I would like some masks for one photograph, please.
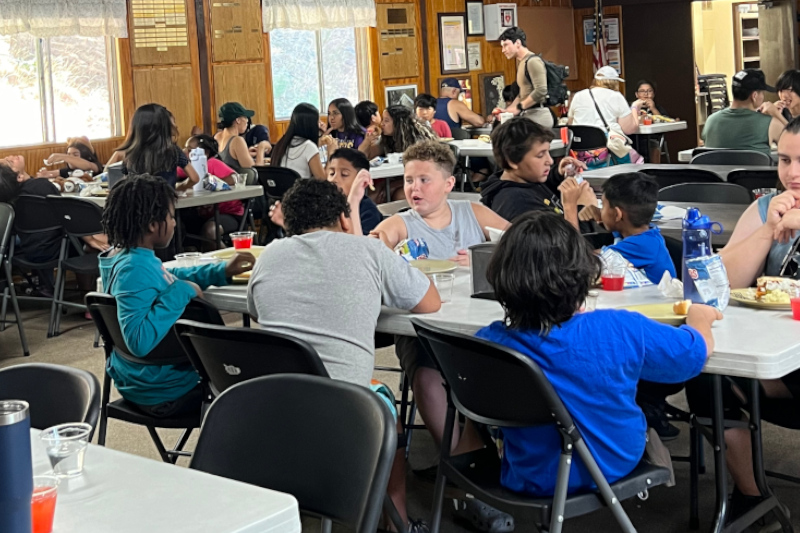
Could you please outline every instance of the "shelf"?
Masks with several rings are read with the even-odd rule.
[[[759,36],[744,36],[740,39],[742,39],[742,41],[757,41],[759,40]]]
[[[760,61],[760,57],[758,56],[755,56],[751,57],[745,57],[743,58],[743,62],[747,63],[750,62],[758,62]]]
[[[758,18],[758,14],[756,13],[741,13],[740,15],[740,19],[743,20],[757,20]]]

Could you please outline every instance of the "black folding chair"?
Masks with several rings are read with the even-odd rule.
[[[667,250],[672,261],[678,278],[682,280],[683,272],[683,244],[681,240],[665,235],[663,235]]]
[[[2,305],[0,305],[0,331],[5,330],[5,326],[12,323],[17,325],[24,356],[30,355],[18,302],[8,255],[15,215],[14,210],[9,204],[0,203],[0,271],[0,292],[2,296]],[[15,317],[15,320],[7,320],[7,303],[10,299]]]
[[[449,480],[477,498],[499,508],[524,508],[534,513],[537,526],[544,531],[560,533],[564,520],[608,506],[622,529],[627,532],[636,532],[620,502],[669,481],[669,470],[641,463],[626,477],[609,485],[571,416],[540,368],[533,360],[512,349],[483,340],[438,328],[418,319],[411,319],[418,337],[441,371],[448,391],[448,409],[435,490],[431,532],[437,533],[440,527],[445,484]],[[555,424],[561,436],[562,446],[554,497],[538,498],[509,491],[500,485],[500,461],[495,450],[489,447],[478,452],[450,457],[450,446],[456,410],[475,422],[500,427],[525,427]],[[577,452],[599,490],[567,495],[573,450]]]
[[[693,151],[692,155],[691,164],[722,165],[739,165],[770,166],[774,164],[770,156],[761,152],[749,150],[709,149],[698,152],[699,148]]]
[[[454,128],[451,128],[451,134],[454,140],[464,140],[471,139],[471,133],[463,128],[458,127]]]
[[[655,178],[658,183],[660,189],[673,185],[684,183],[721,183],[723,180],[714,172],[702,169],[690,168],[683,169],[669,168],[661,168],[658,166],[647,166],[640,171]]]
[[[297,180],[301,179],[300,175],[295,171],[288,168],[268,166],[256,167],[258,175],[258,181],[264,191],[264,196],[266,203],[266,209],[262,221],[262,229],[268,232],[270,227],[278,237],[283,236],[283,230],[277,227],[269,220],[268,215],[269,207],[276,202],[282,200],[283,196]],[[259,242],[265,243],[266,239],[259,235]]]
[[[322,518],[322,531],[330,531],[334,522],[360,533],[373,533],[377,529],[396,446],[395,424],[387,406],[373,393],[366,388],[318,376],[300,375],[274,375],[253,379],[233,386],[219,396],[208,411],[201,430],[190,468],[290,494],[296,498],[303,513]]]
[[[750,170],[742,169],[740,170],[734,170],[729,173],[727,177],[727,182],[743,186],[749,190],[768,188],[775,188],[782,189],[782,185],[778,176],[777,169],[773,170]]]
[[[560,140],[561,138],[561,130],[566,127],[568,140],[563,149],[556,150],[551,150],[551,156],[554,158],[563,157],[570,154],[569,153],[572,146],[574,136],[574,132],[566,126],[552,128],[554,138]]]
[[[29,403],[31,427],[38,429],[45,429],[55,425],[74,422],[83,422],[92,426],[91,438],[98,421],[101,406],[100,391],[100,384],[95,376],[87,371],[63,365],[36,363],[28,363],[0,369],[0,400],[23,400]]]
[[[95,292],[86,295],[86,305],[103,339],[105,355],[105,371],[101,404],[101,414],[98,444],[105,445],[108,418],[112,418],[146,427],[163,461],[173,463],[181,456],[187,456],[191,454],[182,451],[188,439],[192,429],[200,427],[201,419],[201,411],[174,418],[158,418],[147,415],[131,403],[122,398],[110,403],[110,393],[112,380],[107,371],[108,361],[113,351],[124,360],[137,364],[149,366],[182,365],[186,368],[191,368],[191,364],[183,350],[179,340],[173,330],[148,354],[142,358],[132,355],[124,339],[118,318],[116,301],[112,296]],[[190,302],[183,314],[184,318],[220,325],[224,324],[218,311],[209,302],[196,298]],[[176,444],[171,450],[167,450],[156,432],[155,428],[184,429]]]
[[[754,201],[754,197],[751,191],[737,184],[725,183],[683,183],[666,187],[659,190],[658,197],[659,201],[713,203],[736,204],[748,205]]]
[[[79,274],[99,276],[99,267],[97,255],[84,253],[81,238],[96,235],[103,233],[102,218],[102,210],[96,203],[80,198],[56,196],[47,197],[48,205],[58,216],[65,234],[62,242],[56,276],[53,302],[51,308],[51,321],[48,331],[48,338],[59,335],[62,307],[67,306],[78,308],[85,311],[86,307],[82,304],[64,300],[66,272],[70,271]],[[68,250],[70,243],[77,251],[78,255],[74,257],[69,257]]]
[[[607,143],[607,134],[603,129],[593,126],[569,125],[568,128],[573,134],[571,149],[578,151],[582,151],[595,150],[606,147]]]
[[[239,328],[216,325],[187,320],[179,320],[175,326],[176,334],[188,358],[200,376],[201,382],[215,397],[237,383],[268,375],[289,373],[306,374],[328,377],[328,373],[315,349],[303,340],[273,332],[249,328]]]

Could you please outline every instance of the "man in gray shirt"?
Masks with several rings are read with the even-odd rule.
[[[526,46],[526,33],[518,27],[510,27],[499,36],[503,54],[509,59],[515,58],[518,62],[516,80],[520,90],[519,96],[504,111],[522,116],[550,129],[554,126],[554,120],[549,108],[544,104],[548,93],[546,68],[543,59],[529,50]]]

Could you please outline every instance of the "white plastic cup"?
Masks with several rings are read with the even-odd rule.
[[[395,165],[400,164],[401,153],[391,153],[387,155],[388,163],[391,165]]]
[[[514,117],[513,113],[505,112],[499,114],[500,122],[502,124]]]

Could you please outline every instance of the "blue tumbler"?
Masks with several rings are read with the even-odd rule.
[[[16,400],[0,401],[0,533],[28,533],[32,532],[31,502],[33,491],[33,480],[30,433],[29,407],[27,402]]]

